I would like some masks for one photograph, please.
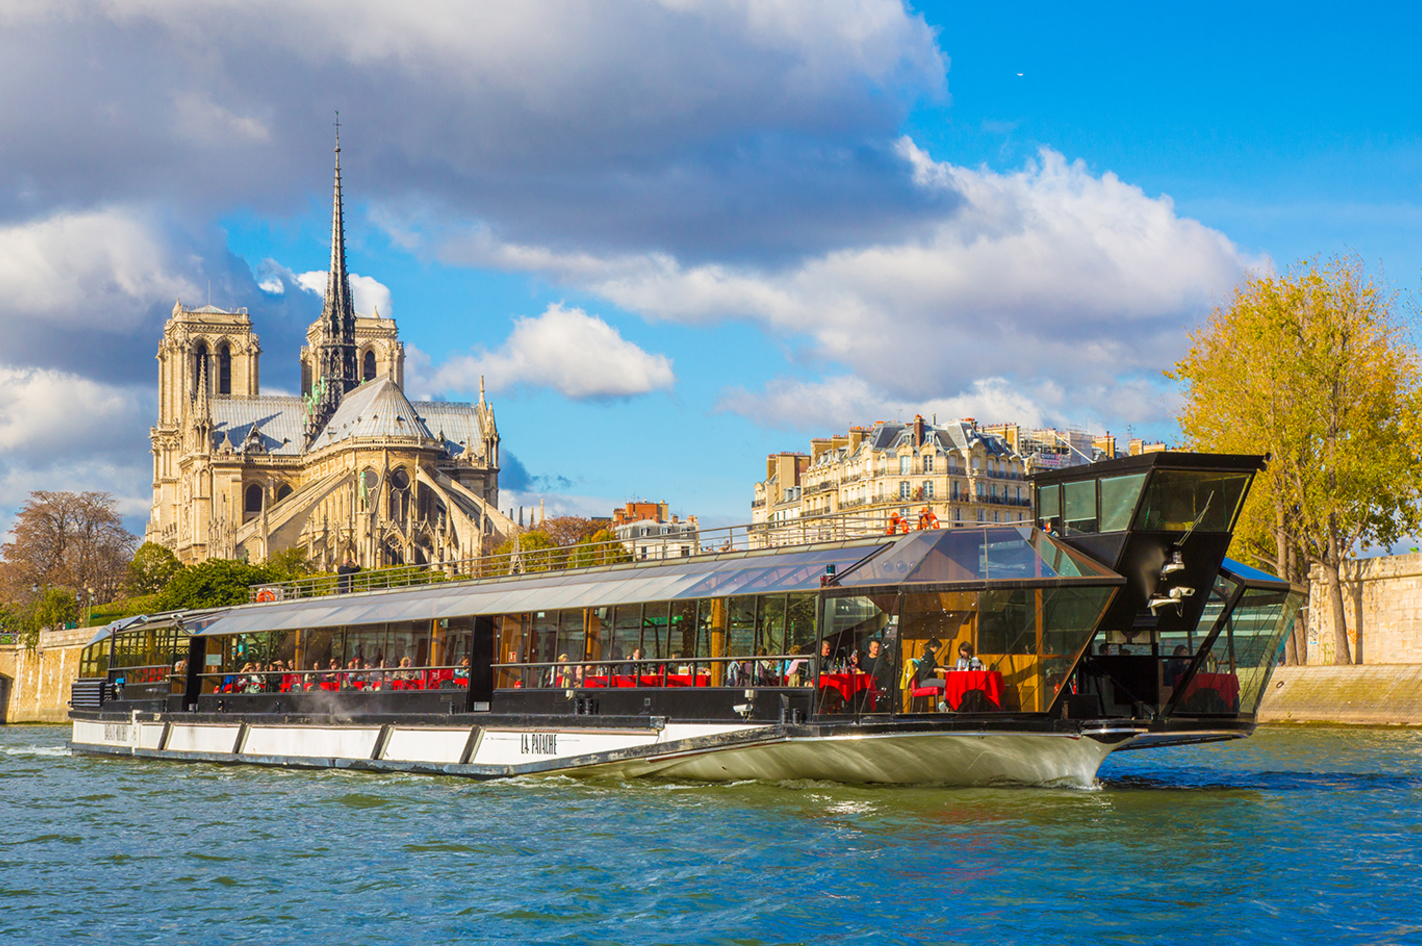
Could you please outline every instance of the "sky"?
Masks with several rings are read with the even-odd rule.
[[[33,489],[109,491],[140,535],[152,495],[148,429],[155,419],[156,346],[174,302],[248,308],[261,341],[263,393],[294,393],[303,329],[319,312],[328,252],[334,114],[340,112],[348,255],[358,309],[395,317],[406,346],[406,392],[417,398],[473,399],[483,376],[502,434],[502,505],[599,516],[635,496],[712,524],[744,522],[765,455],[874,420],[927,416],[1059,425],[1172,441],[1176,391],[1162,373],[1185,351],[1189,333],[1246,273],[1352,251],[1411,300],[1422,269],[1422,132],[1415,65],[1422,10],[1412,5],[1192,4],[1177,10],[1122,3],[903,4],[894,0],[589,0],[391,4],[364,0],[12,0],[0,6],[0,519],[1,531]]]

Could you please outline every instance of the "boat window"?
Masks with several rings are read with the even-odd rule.
[[[107,672],[109,661],[109,655],[111,640],[106,637],[85,647],[81,653],[80,670],[79,675],[81,679],[90,679],[104,676]]]
[[[1142,473],[1123,476],[1101,478],[1100,484],[1100,532],[1124,531],[1129,528],[1131,516],[1147,474]]]
[[[1096,499],[1096,480],[1088,480],[1063,484],[1063,498],[1065,535],[1090,534],[1098,531]]]
[[[558,612],[558,639],[557,650],[560,655],[567,654],[571,660],[580,660],[585,657],[586,639],[586,626],[585,609],[567,609]]]
[[[1250,474],[1231,472],[1173,470],[1157,470],[1151,476],[1140,511],[1136,519],[1135,528],[1144,531],[1186,532],[1193,530],[1220,533],[1229,531],[1250,480]]]
[[[895,703],[903,712],[1045,712],[1050,707],[1068,673],[1092,637],[1096,625],[1114,589],[1108,587],[1065,588],[907,594],[903,599],[898,660],[902,669]],[[963,644],[982,669],[955,670]]]
[[[817,605],[816,596],[812,593],[790,594],[787,604],[787,638],[785,652],[790,653],[801,653],[803,648],[813,644],[817,637],[815,625]]]
[[[696,600],[681,600],[670,603],[670,626],[667,646],[669,658],[680,658],[696,653]]]
[[[756,627],[756,654],[781,654],[785,652],[786,595],[768,595],[760,598],[759,602]]]
[[[498,663],[520,663],[529,659],[527,634],[529,625],[528,614],[505,614],[496,618],[496,628],[498,636]],[[500,688],[510,688],[523,685],[521,671],[515,668],[500,668],[497,675],[496,686]],[[591,656],[599,656],[594,652]]]
[[[1061,487],[1043,487],[1037,491],[1037,520],[1041,526],[1049,532],[1054,532],[1061,536],[1062,523]]]
[[[533,635],[531,661],[549,663],[556,661],[559,655],[557,638],[558,630],[558,611],[540,611],[533,613],[532,628]]]
[[[730,599],[730,631],[725,652],[726,656],[753,656],[755,645],[756,613],[757,598],[753,596],[743,596]]]
[[[613,622],[613,636],[609,656],[613,660],[622,660],[630,657],[633,649],[639,647],[642,627],[642,604],[629,604],[616,606]]]
[[[645,659],[664,658],[667,654],[668,602],[653,602],[645,605],[643,609],[643,617],[641,645]]]

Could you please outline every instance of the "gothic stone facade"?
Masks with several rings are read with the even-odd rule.
[[[345,264],[338,147],[333,218],[331,273],[322,317],[311,328],[301,353],[302,397],[267,396],[260,393],[260,346],[247,311],[175,305],[159,347],[159,417],[150,434],[154,459],[153,504],[145,539],[167,546],[186,564],[214,557],[260,561],[277,552],[299,547],[323,570],[350,558],[365,568],[472,558],[488,552],[512,532],[512,523],[498,511],[499,437],[492,408],[481,390],[478,404],[408,401],[403,392],[403,349],[393,320],[354,313]]]

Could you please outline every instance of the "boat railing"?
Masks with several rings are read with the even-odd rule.
[[[340,668],[297,670],[288,669],[273,671],[235,670],[200,673],[201,692],[211,694],[249,694],[336,691],[350,692],[405,691],[467,689],[469,682],[469,668],[466,664],[424,667]]]
[[[557,546],[530,547],[542,533],[524,533],[503,544],[498,552],[478,557],[312,576],[285,581],[256,584],[249,587],[249,602],[268,602],[420,586],[450,581],[485,579],[566,569],[612,565],[651,566],[688,558],[864,538],[885,532],[885,515],[831,514],[777,521],[692,530],[664,536],[641,536]]]
[[[498,689],[576,689],[694,687],[760,688],[811,687],[815,679],[814,655],[801,653],[743,656],[586,659],[493,664]],[[868,688],[871,675],[862,671],[827,667],[820,675],[822,681],[842,675],[862,675]]]

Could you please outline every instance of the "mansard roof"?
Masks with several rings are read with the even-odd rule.
[[[255,424],[263,451],[275,456],[295,456],[301,454],[304,442],[305,409],[300,397],[276,396],[257,396],[253,397],[217,397],[210,402],[212,425],[213,449],[219,449],[225,440],[231,443],[234,451],[240,451]]]

